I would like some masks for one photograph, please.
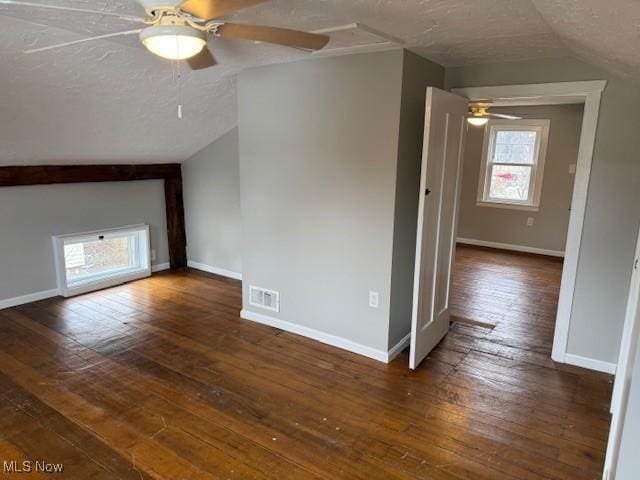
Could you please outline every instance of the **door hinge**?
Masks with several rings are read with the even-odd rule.
[[[640,259],[636,258],[635,260],[633,269],[635,270],[639,269],[638,268],[639,261]]]
[[[427,188],[425,191],[425,196],[427,196],[431,193],[430,189]]]

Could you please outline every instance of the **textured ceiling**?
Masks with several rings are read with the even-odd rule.
[[[171,63],[151,55],[140,47],[136,35],[25,55],[23,50],[95,35],[138,28],[136,24],[115,18],[0,5],[0,110],[4,116],[0,133],[0,164],[41,163],[182,161],[236,125],[235,74],[245,67],[303,59],[310,55],[281,47],[230,40],[210,40],[220,65],[203,71],[176,70]],[[640,22],[640,3],[634,0],[414,0],[273,0],[233,15],[235,21],[313,30],[360,22],[404,40],[413,51],[447,66],[568,56],[573,55],[619,73],[637,76],[640,71],[640,50],[636,47]],[[143,10],[135,0],[30,0],[44,3],[142,16]],[[177,103],[184,104],[184,119],[177,119]]]

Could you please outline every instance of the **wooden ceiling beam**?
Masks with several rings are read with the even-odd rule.
[[[180,164],[137,164],[133,165],[52,165],[30,166],[6,166],[0,167],[0,187],[72,183],[127,181],[175,178],[181,178],[181,169]]]
[[[0,187],[7,187],[60,184],[152,180],[164,180],[165,201],[166,207],[167,229],[170,263],[172,269],[187,267],[186,244],[186,234],[183,202],[181,164],[147,164],[119,165],[53,165],[31,166],[0,166]]]

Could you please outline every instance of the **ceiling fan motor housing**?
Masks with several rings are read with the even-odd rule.
[[[138,0],[145,10],[146,11],[152,11],[161,8],[176,8],[180,6],[185,0]]]

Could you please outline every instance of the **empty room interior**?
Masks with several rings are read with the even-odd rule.
[[[634,1],[478,0],[337,1],[283,0],[0,0],[0,433],[1,478],[74,479],[636,480],[640,478],[640,52],[640,4]]]

